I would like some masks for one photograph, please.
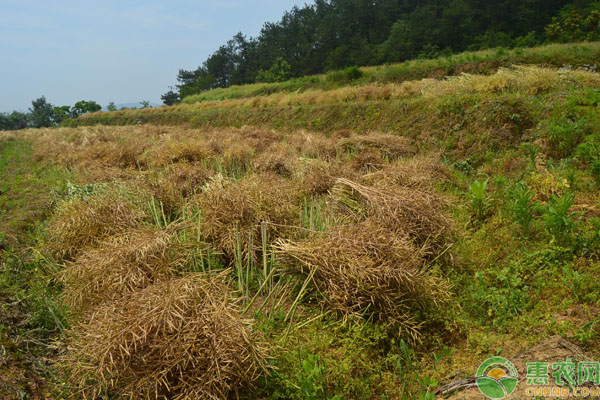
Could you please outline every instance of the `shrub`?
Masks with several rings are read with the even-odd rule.
[[[348,83],[354,81],[363,77],[364,73],[359,67],[355,66],[351,66],[339,71],[335,71],[328,74],[326,79],[331,82],[340,83]]]
[[[532,202],[533,194],[526,185],[520,182],[515,185],[509,190],[508,209],[513,218],[520,226],[523,232],[527,235],[531,232],[531,226],[537,206],[536,202]]]
[[[577,224],[574,218],[577,215],[571,211],[574,200],[574,195],[571,193],[567,193],[560,197],[553,195],[551,198],[549,203],[546,208],[544,218],[545,226],[547,231],[558,243],[567,245],[571,243],[573,234]]]

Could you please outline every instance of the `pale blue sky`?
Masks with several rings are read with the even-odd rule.
[[[176,75],[179,68],[194,69],[214,51],[240,31],[249,36],[256,36],[265,22],[279,20],[283,13],[296,5],[303,5],[308,0],[220,0],[216,1],[198,0],[120,0],[0,0],[0,112],[28,109],[32,100],[43,95],[54,105],[71,105],[80,100],[94,100],[104,106],[113,100],[116,104],[149,100],[160,104],[160,95],[168,90],[168,86],[176,83]]]

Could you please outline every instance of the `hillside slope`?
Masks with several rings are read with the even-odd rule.
[[[257,86],[207,94],[202,101],[170,107],[91,114],[76,119],[77,126],[0,133],[1,168],[15,172],[6,190],[28,185],[37,189],[39,176],[47,186],[31,193],[54,212],[20,217],[31,206],[0,192],[4,213],[15,223],[10,236],[29,238],[27,243],[3,240],[0,294],[16,305],[34,283],[33,297],[23,302],[19,319],[31,321],[0,336],[11,352],[9,371],[27,371],[37,357],[61,361],[15,376],[44,385],[23,385],[31,395],[155,398],[157,392],[168,398],[375,399],[430,398],[468,387],[481,361],[498,354],[515,362],[525,390],[525,362],[564,359],[599,359],[600,192],[600,75],[582,64],[594,64],[598,43],[540,48],[533,53],[558,52],[554,64],[530,65],[489,64],[483,74],[377,81],[387,67],[365,71],[367,76],[349,85],[320,85],[256,94]],[[18,340],[23,329],[40,345],[23,360],[27,345]],[[14,148],[32,149],[21,161],[14,157]],[[456,398],[481,395],[459,391]]]

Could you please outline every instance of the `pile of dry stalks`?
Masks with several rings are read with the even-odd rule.
[[[447,289],[441,281],[435,278],[426,270],[423,256],[428,250],[424,248],[416,248],[408,235],[401,235],[384,228],[377,220],[367,220],[360,223],[342,226],[330,232],[297,242],[279,240],[276,244],[276,251],[286,266],[293,268],[292,272],[308,275],[313,274],[314,285],[324,295],[331,307],[346,314],[363,314],[374,315],[377,319],[390,321],[409,334],[416,338],[419,324],[414,320],[412,311],[442,302],[447,296]]]
[[[176,276],[190,258],[192,248],[191,244],[183,244],[178,240],[177,231],[182,226],[171,226],[163,230],[152,228],[140,228],[107,238],[93,247],[85,249],[71,262],[67,262],[60,276],[65,284],[65,299],[71,310],[82,313],[93,308],[106,301],[114,301],[129,293]]]
[[[450,221],[444,214],[445,201],[439,195],[406,187],[397,187],[382,189],[362,185],[341,177],[336,183],[331,192],[341,211],[352,217],[360,219],[369,218],[376,220],[390,231],[400,235],[406,234],[419,246],[431,247],[435,252],[443,251],[449,244],[453,231]]]
[[[386,165],[380,170],[361,177],[363,181],[375,186],[383,188],[397,186],[403,186],[421,190],[432,191],[434,183],[455,183],[456,181],[449,167],[441,162],[438,157],[432,156],[418,156],[407,159],[400,160],[395,163]]]
[[[261,222],[267,222],[286,225],[296,225],[300,214],[299,195],[293,186],[285,179],[275,175],[266,174],[248,176],[238,181],[226,180],[215,180],[204,188],[197,201],[202,216],[201,231],[204,237],[208,240],[231,261],[235,256],[238,247],[249,253],[249,242],[260,243],[261,238],[260,227]],[[285,235],[285,231],[273,226],[272,237],[280,237]],[[260,246],[255,246],[256,250],[260,250]]]
[[[226,273],[208,275],[197,274],[156,284],[131,294],[118,301],[105,303],[85,322],[71,331],[67,344],[68,350],[63,361],[68,369],[73,383],[81,391],[77,394],[84,399],[95,399],[106,393],[132,399],[225,399],[230,394],[250,385],[265,368],[265,351],[255,340],[256,334],[250,335],[249,321],[242,319],[236,306],[230,302],[229,288],[226,284]]]
[[[140,224],[145,217],[145,213],[133,200],[121,195],[117,191],[107,190],[102,190],[89,196],[76,196],[62,202],[57,208],[46,229],[47,239],[46,247],[54,257],[61,259],[73,257],[83,248],[110,236],[123,232]]]
[[[359,153],[368,150],[376,150],[386,159],[391,160],[408,155],[412,155],[416,153],[416,149],[409,139],[405,137],[388,134],[378,133],[372,133],[365,135],[357,135],[342,139],[338,142],[338,146],[345,152],[355,152]]]

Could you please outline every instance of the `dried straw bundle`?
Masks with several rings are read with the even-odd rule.
[[[456,181],[449,167],[441,162],[438,157],[432,156],[417,156],[407,159],[401,160],[394,164],[387,165],[381,170],[363,176],[363,181],[379,187],[402,186],[428,191],[432,189],[433,184],[437,182],[452,183]]]
[[[443,214],[444,202],[440,196],[411,188],[401,187],[386,189],[365,186],[340,177],[331,191],[341,210],[350,215],[357,216],[361,219],[369,217],[375,219],[388,229],[399,234],[405,233],[419,246],[430,246],[435,251],[439,251],[448,246],[452,231],[450,220]]]
[[[148,177],[145,183],[149,190],[158,201],[162,202],[165,208],[169,211],[182,206],[186,199],[201,191],[203,187],[215,173],[199,163],[179,162],[168,166],[160,173]]]
[[[68,262],[60,275],[66,287],[65,294],[66,303],[75,311],[83,313],[106,301],[114,301],[133,291],[147,287],[154,283],[174,277],[189,259],[192,245],[179,242],[176,232],[179,226],[172,226],[164,230],[153,228],[140,228],[103,240],[95,247],[86,249],[72,262]]]
[[[409,139],[405,137],[383,133],[372,133],[365,135],[358,135],[342,139],[338,142],[338,146],[345,151],[360,152],[367,150],[376,150],[380,152],[382,156],[388,159],[396,159],[408,155],[412,155],[416,153],[416,149]]]
[[[260,242],[260,222],[269,222],[279,224],[296,225],[300,216],[299,194],[290,181],[275,175],[267,174],[249,176],[239,181],[223,180],[214,182],[206,186],[204,190],[198,197],[198,202],[202,215],[201,231],[205,238],[209,241],[230,260],[234,258],[238,244],[242,247],[242,251],[247,251],[251,234],[255,244]],[[285,233],[280,228],[274,227],[271,231],[271,237],[279,237]],[[255,246],[257,251],[261,246]]]
[[[74,197],[61,203],[46,228],[47,238],[46,246],[52,255],[58,258],[70,258],[74,256],[84,247],[110,236],[124,231],[140,224],[146,215],[141,208],[130,199],[120,195],[115,191],[104,190],[89,197],[79,196]]]
[[[376,220],[367,220],[362,223],[342,226],[329,233],[297,242],[279,240],[274,247],[286,266],[291,266],[293,272],[298,272],[304,275],[314,273],[313,283],[325,297],[332,308],[348,314],[363,313],[374,315],[377,319],[391,321],[416,338],[419,323],[414,318],[414,310],[437,302],[447,297],[444,285],[427,273],[424,267],[423,256],[426,250],[415,247],[406,235],[399,235],[384,228]]]
[[[225,273],[209,275],[197,274],[157,284],[133,293],[119,301],[106,303],[88,320],[81,323],[72,330],[67,340],[67,352],[63,360],[73,382],[81,391],[77,394],[86,399],[95,399],[104,392],[131,399],[225,399],[230,392],[237,392],[252,383],[265,368],[265,352],[250,332],[250,321],[242,319],[236,306],[230,302]]]

